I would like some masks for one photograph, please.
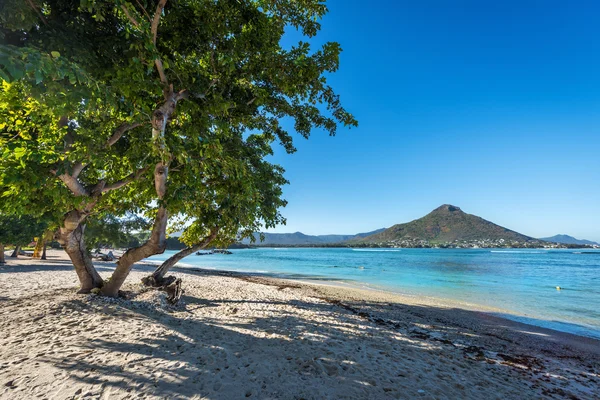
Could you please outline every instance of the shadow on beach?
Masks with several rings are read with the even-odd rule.
[[[103,387],[103,393],[120,392],[143,393],[164,398],[185,398],[200,394],[206,399],[259,398],[409,398],[427,394],[432,398],[488,398],[492,392],[501,397],[518,398],[527,393],[568,398],[581,397],[582,393],[575,391],[583,383],[593,393],[598,390],[597,374],[600,367],[597,351],[592,354],[563,341],[567,334],[527,330],[527,326],[466,310],[320,298],[316,302],[296,299],[204,299],[196,295],[184,295],[182,308],[171,310],[131,301],[92,298],[59,302],[56,307],[71,315],[93,316],[82,327],[88,337],[53,355],[47,354],[42,360],[63,370],[73,379],[89,387]],[[224,277],[230,273],[202,271],[206,277]],[[122,327],[113,331],[101,328],[116,320]],[[243,310],[258,310],[267,315],[259,317],[248,315]],[[559,359],[569,367],[556,369],[553,360]],[[295,290],[293,285],[279,285],[277,291]],[[90,336],[95,330],[103,333]],[[590,339],[592,347],[598,343]]]
[[[51,260],[43,263],[0,266],[0,275],[5,281],[34,279],[21,273],[35,271],[36,291],[23,297],[1,297],[0,317],[6,321],[0,340],[0,376],[4,381],[0,397],[29,398],[40,395],[51,398],[95,397],[118,398],[130,397],[227,399],[418,398],[592,398],[600,396],[600,347],[598,341],[515,322],[484,313],[460,309],[399,303],[378,294],[372,298],[346,288],[308,285],[263,274],[248,275],[232,272],[182,268],[174,268],[183,278],[186,291],[178,308],[167,307],[161,292],[140,290],[139,286],[129,284],[128,300],[73,294],[74,288],[66,289],[64,279],[75,279],[69,261]],[[135,282],[155,268],[152,264],[139,264],[129,280]],[[114,269],[114,262],[93,262],[105,277]],[[51,279],[55,289],[46,288]]]

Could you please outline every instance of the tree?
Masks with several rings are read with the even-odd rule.
[[[223,198],[254,171],[241,169],[250,159],[272,153],[271,144],[277,138],[289,153],[295,150],[282,121],[293,121],[295,130],[306,138],[316,127],[335,135],[337,124],[356,125],[356,121],[342,106],[338,97],[327,83],[326,74],[338,69],[340,45],[328,42],[312,53],[309,43],[302,41],[288,49],[279,44],[286,28],[293,27],[310,39],[320,29],[319,20],[328,10],[320,0],[265,0],[95,1],[66,0],[19,2],[10,0],[0,10],[0,34],[6,44],[0,45],[0,122],[2,154],[0,160],[0,186],[5,189],[0,200],[0,210],[22,213],[28,207],[62,216],[58,238],[72,260],[83,292],[99,289],[103,295],[115,296],[136,261],[164,251],[168,214],[195,219],[189,243],[214,228],[224,233],[248,225],[228,217],[244,196],[261,191],[247,188],[227,203],[205,204],[192,210],[188,204]],[[88,217],[105,212],[120,215],[126,212],[143,212],[155,221],[148,241],[127,251],[120,259],[111,278],[105,283],[93,266],[86,250],[84,235]],[[226,154],[233,149],[247,149],[246,160],[237,164]],[[264,163],[263,167],[273,171],[271,185],[281,186],[280,167]],[[281,206],[280,192],[271,201],[265,208]],[[249,217],[257,216],[245,205]],[[213,214],[199,213],[211,209]],[[39,202],[40,196],[49,201]]]
[[[33,240],[35,235],[44,230],[48,225],[44,222],[30,216],[0,215],[0,263],[4,263],[4,244],[13,244],[15,247],[11,257],[17,258],[21,247],[27,245]]]

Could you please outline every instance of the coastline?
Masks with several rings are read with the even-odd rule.
[[[555,332],[568,334],[573,336],[592,339],[600,341],[600,331],[592,327],[566,322],[554,320],[548,321],[530,316],[521,315],[516,311],[510,309],[497,307],[471,302],[467,302],[446,297],[425,295],[410,293],[406,293],[388,288],[371,286],[369,285],[365,286],[353,281],[342,282],[330,281],[319,281],[308,279],[299,279],[298,282],[304,283],[309,285],[326,286],[358,291],[366,298],[379,297],[374,294],[380,293],[383,298],[389,297],[392,301],[405,304],[410,304],[446,308],[451,308],[487,314],[491,317],[499,318],[531,327],[530,330],[541,329]],[[556,326],[561,325],[565,327],[563,331]]]
[[[321,281],[306,279],[293,279],[278,277],[271,277],[266,274],[207,269],[195,267],[187,267],[181,268],[175,267],[171,270],[181,273],[216,276],[226,276],[251,282],[273,286],[280,288],[293,288],[326,301],[334,303],[339,303],[344,306],[343,302],[352,303],[356,314],[368,314],[367,319],[393,323],[389,315],[400,312],[394,307],[404,307],[409,306],[436,309],[441,312],[462,313],[459,320],[467,319],[484,320],[487,326],[495,330],[501,328],[509,331],[525,333],[545,338],[553,342],[563,342],[582,351],[590,351],[600,356],[600,339],[588,336],[558,330],[523,322],[503,316],[510,311],[476,304],[469,304],[449,299],[427,296],[411,295],[372,288],[361,288],[357,284],[325,280]],[[379,309],[362,310],[361,305],[368,303],[379,303]],[[450,319],[456,326],[458,321]],[[387,316],[388,320],[383,319],[382,315]],[[448,321],[448,314],[443,317]]]
[[[190,263],[178,263],[182,271],[198,269],[213,271],[220,271],[260,277],[289,280],[316,285],[324,285],[386,293],[397,298],[399,302],[417,303],[421,305],[450,307],[489,313],[495,316],[526,324],[585,337],[600,339],[600,326],[592,321],[586,325],[586,321],[581,321],[566,318],[561,320],[559,316],[546,313],[539,313],[539,309],[526,307],[512,308],[511,304],[484,302],[481,298],[473,297],[469,299],[448,296],[448,293],[428,293],[414,288],[406,289],[393,284],[389,285],[360,280],[356,277],[346,278],[327,275],[314,275],[299,273],[261,271],[255,264],[252,268],[242,269],[238,268],[229,269],[225,266],[207,267],[196,264]],[[500,251],[504,253],[522,253],[516,249],[515,251]],[[147,262],[160,264],[160,261],[146,260]],[[552,292],[556,291],[555,286],[548,286]],[[243,260],[238,260],[237,264],[243,265]],[[563,292],[568,288],[562,287]],[[569,286],[569,293],[573,288]]]
[[[0,283],[5,290],[0,296],[3,324],[0,336],[0,398],[28,398],[39,395],[55,398],[78,398],[87,394],[93,396],[164,398],[383,398],[477,398],[495,396],[499,398],[592,398],[600,396],[600,341],[525,324],[449,304],[372,290],[214,270],[175,268],[173,273],[184,280],[183,304],[175,309],[166,307],[159,291],[140,291],[139,279],[154,268],[151,264],[137,265],[127,283],[130,299],[113,299],[74,294],[77,281],[71,265],[60,251],[52,251],[46,261],[24,259],[0,267]],[[115,263],[95,262],[102,276],[109,274]]]
[[[226,270],[212,267],[208,268],[186,263],[179,263],[170,270],[186,274],[213,274],[234,277],[240,279],[251,279],[256,282],[288,287],[292,284],[298,288],[311,289],[321,288],[320,295],[324,297],[331,297],[335,299],[341,299],[345,298],[344,294],[352,294],[354,299],[372,300],[383,302],[392,302],[401,304],[449,309],[457,309],[479,313],[485,313],[488,318],[496,318],[505,324],[513,324],[526,327],[528,331],[546,335],[549,331],[556,334],[564,334],[571,338],[582,338],[596,340],[600,346],[600,337],[559,330],[554,328],[526,322],[525,321],[533,318],[519,315],[512,310],[496,307],[492,307],[475,303],[469,303],[453,299],[408,293],[404,293],[386,288],[363,285],[356,281],[339,279],[312,279],[309,275],[292,277],[274,273],[238,271]],[[160,265],[163,261],[146,260],[139,265],[147,265],[153,267]]]

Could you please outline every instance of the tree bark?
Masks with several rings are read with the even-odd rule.
[[[41,254],[45,243],[44,234],[43,234],[38,237],[32,258],[36,259],[40,259],[41,258]]]
[[[216,236],[218,231],[217,229],[213,229],[209,236],[205,237],[202,241],[192,246],[183,249],[166,260],[155,270],[153,274],[142,279],[143,283],[148,286],[159,287],[171,282],[165,280],[165,276],[170,269],[179,261],[195,252],[208,246],[213,241]]]
[[[5,264],[5,260],[4,245],[3,243],[0,243],[0,264]]]
[[[82,223],[85,217],[81,212],[74,210],[66,214],[63,224],[58,233],[57,239],[69,256],[74,266],[80,282],[80,288],[79,293],[88,293],[95,288],[99,288],[103,286],[103,281],[93,265],[90,257],[85,246],[84,237],[85,224]]]
[[[164,205],[161,205],[158,210],[150,237],[143,245],[130,249],[123,254],[117,263],[117,267],[111,277],[101,289],[101,294],[110,297],[117,297],[120,289],[135,263],[150,256],[163,253],[166,248],[166,228],[168,220],[168,213]],[[168,167],[162,163],[158,163],[155,168],[154,174],[155,180],[155,188],[161,203],[166,193],[166,186],[168,171]]]
[[[12,258],[18,258],[19,253],[21,248],[21,246],[15,246],[15,248],[13,252],[10,256]]]
[[[42,242],[40,258],[42,260],[46,260],[46,253],[48,241],[52,240],[54,235],[54,233],[50,230],[44,232],[43,236],[41,238]]]
[[[184,292],[182,288],[182,282],[181,278],[176,278],[172,283],[167,286],[165,286],[163,290],[167,293],[167,300],[170,304],[174,305],[178,303],[180,299]]]

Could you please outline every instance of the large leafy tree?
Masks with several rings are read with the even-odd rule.
[[[282,169],[263,160],[277,139],[289,153],[294,151],[291,136],[282,123],[286,118],[293,122],[294,131],[307,138],[316,127],[335,135],[337,124],[356,125],[356,121],[342,106],[337,95],[327,83],[326,75],[338,68],[340,45],[328,42],[314,52],[306,40],[286,49],[280,43],[286,29],[295,28],[307,38],[314,36],[327,9],[321,0],[168,0],[105,1],[83,0],[25,1],[8,0],[0,7],[0,79],[0,143],[2,150],[0,161],[0,209],[18,213],[30,208],[38,212],[52,212],[62,221],[57,237],[73,261],[84,293],[98,287],[104,295],[115,296],[135,262],[164,250],[168,214],[193,221],[184,238],[191,245],[212,236],[227,240],[237,231],[245,233],[257,224],[280,223]],[[88,216],[107,211],[117,215],[127,212],[144,212],[155,220],[149,240],[142,245],[128,250],[121,258],[111,278],[105,283],[95,269],[85,250],[84,231]]]

